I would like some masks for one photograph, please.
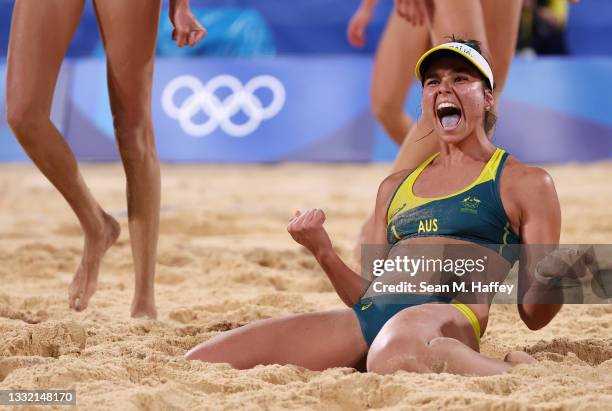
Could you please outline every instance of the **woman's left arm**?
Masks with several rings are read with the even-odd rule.
[[[176,42],[177,46],[182,47],[188,45],[192,47],[196,44],[206,35],[207,31],[198,21],[193,15],[190,8],[189,0],[170,0],[169,11],[169,16],[174,28],[172,35],[172,39]]]
[[[519,270],[519,282],[518,286],[519,298],[518,310],[522,320],[531,329],[540,329],[551,321],[561,308],[563,304],[544,304],[541,298],[545,297],[545,301],[561,301],[561,296],[554,296],[550,294],[558,291],[552,291],[535,279],[534,275],[537,265],[545,255],[558,248],[560,238],[561,220],[561,214],[559,201],[553,181],[549,174],[540,168],[517,165],[513,178],[516,188],[515,192],[519,213],[521,245],[521,256]]]

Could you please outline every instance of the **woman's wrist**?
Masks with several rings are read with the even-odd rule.
[[[316,259],[322,264],[330,262],[332,258],[333,258],[337,255],[336,254],[332,247],[324,247],[314,251],[313,253]]]

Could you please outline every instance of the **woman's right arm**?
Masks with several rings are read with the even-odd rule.
[[[345,304],[350,307],[357,303],[368,288],[370,281],[366,272],[360,275],[348,267],[334,250],[330,239],[323,225],[326,217],[322,210],[314,209],[303,213],[297,212],[290,222],[287,229],[294,240],[308,249],[316,259],[329,278],[337,293]],[[386,216],[389,199],[406,172],[404,171],[392,175],[386,178],[379,187],[376,204],[375,215],[376,220],[374,238],[365,240],[374,247],[373,253],[381,254],[370,257],[379,258],[385,258],[387,246],[386,239]]]

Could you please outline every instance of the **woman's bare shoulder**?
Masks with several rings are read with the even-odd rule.
[[[553,180],[549,173],[543,168],[526,164],[512,157],[508,157],[504,168],[504,172],[502,175],[502,180],[506,180],[511,184],[520,186],[526,189],[530,189],[543,188],[554,184]]]
[[[549,173],[543,168],[526,164],[512,157],[509,157],[504,168],[501,178],[501,185],[504,192],[511,194],[515,198],[524,200],[523,202],[529,202],[538,201],[546,198],[557,199],[557,196],[553,180]]]

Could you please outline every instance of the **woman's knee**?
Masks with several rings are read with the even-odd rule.
[[[131,115],[123,113],[114,116],[113,120],[116,137],[118,145],[122,158],[137,161],[157,158],[154,136],[153,127],[148,115]]]
[[[26,144],[34,140],[35,136],[32,132],[42,121],[49,121],[49,114],[31,104],[20,101],[16,101],[9,98],[7,101],[7,121],[10,127],[13,131],[18,139],[22,144]]]
[[[384,126],[395,121],[401,121],[404,114],[402,110],[392,105],[389,105],[383,102],[384,103],[372,103],[372,111],[376,120],[383,124]]]
[[[389,374],[401,370],[420,373],[429,371],[424,360],[426,352],[426,345],[425,341],[411,335],[407,335],[402,333],[397,333],[374,341],[367,356],[367,371],[382,374]]]
[[[372,90],[371,95],[371,103],[372,111],[376,119],[383,124],[401,119],[404,114],[403,109],[403,96],[396,96],[393,92],[385,90]]]
[[[400,333],[396,333],[379,342],[374,341],[367,358],[367,371],[382,374],[389,374],[400,370],[418,373],[434,372],[438,373],[447,370],[448,359],[454,355],[460,355],[464,345],[456,339],[445,337],[437,337],[426,339]]]
[[[150,113],[144,109],[140,110],[128,109],[130,110],[122,109],[117,109],[113,107],[113,126],[119,138],[123,136],[145,134],[152,134],[153,127]]]

